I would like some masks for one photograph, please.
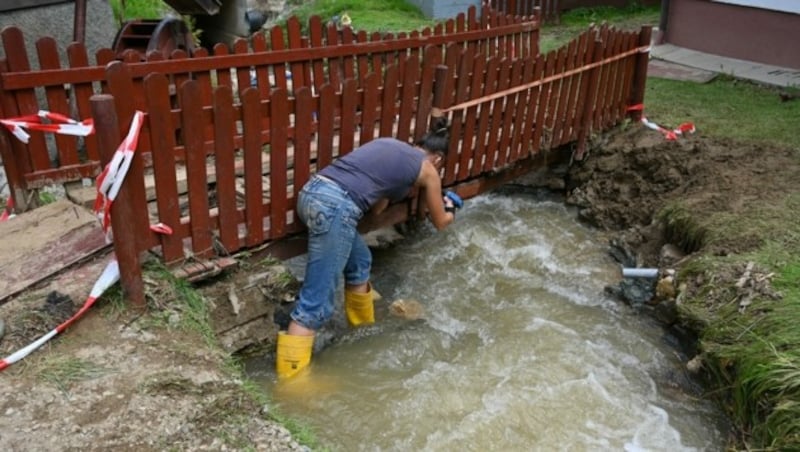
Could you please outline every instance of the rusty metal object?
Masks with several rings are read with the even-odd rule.
[[[112,47],[118,58],[127,50],[134,50],[144,57],[151,52],[155,51],[161,53],[164,58],[168,58],[173,51],[182,50],[191,55],[195,48],[194,39],[187,25],[183,20],[176,18],[168,18],[160,20],[153,20],[143,19],[126,22],[118,32]]]

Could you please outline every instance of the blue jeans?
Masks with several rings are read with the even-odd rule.
[[[308,256],[305,278],[298,297],[298,301],[291,315],[292,319],[307,328],[317,330],[333,316],[334,312],[336,290],[342,276],[347,284],[355,285],[366,283],[369,279],[372,257],[369,249],[357,231],[357,225],[363,213],[339,184],[314,175],[298,194],[297,209],[298,215],[308,229]]]

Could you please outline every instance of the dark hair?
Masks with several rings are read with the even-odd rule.
[[[447,117],[440,117],[435,119],[431,127],[430,131],[414,143],[417,145],[425,149],[429,152],[446,154],[449,148],[449,127]]]

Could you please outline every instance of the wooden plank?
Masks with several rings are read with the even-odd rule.
[[[476,143],[471,176],[475,177],[483,172],[487,150],[487,138],[491,113],[491,102],[483,102],[479,107],[479,112]],[[482,97],[497,92],[497,85],[499,69],[499,59],[495,57],[489,57],[483,77],[483,84]]]
[[[144,81],[146,107],[148,112],[147,122],[151,131],[150,135],[152,154],[152,167],[154,175],[154,185],[157,192],[158,220],[174,229],[181,222],[180,217],[179,199],[175,168],[174,150],[175,146],[175,129],[170,111],[169,81],[164,74],[150,74]],[[163,258],[167,263],[175,262],[184,258],[182,242],[184,237],[175,232],[171,235],[160,235]]]
[[[551,141],[552,147],[556,147],[562,144],[561,140],[562,132],[564,128],[565,117],[567,113],[567,109],[572,107],[570,100],[571,83],[574,75],[566,78],[562,78],[560,86],[558,105],[554,115],[554,122]],[[565,60],[562,72],[570,71],[574,68],[574,64],[576,52],[577,41],[573,40],[563,49]]]
[[[235,126],[233,99],[232,89],[228,86],[219,86],[214,90],[213,107],[214,114],[215,150],[214,157],[216,181],[216,197],[217,201],[220,242],[227,252],[231,253],[239,248],[236,187],[235,156],[236,149],[233,140],[233,136],[230,132]]]
[[[419,140],[428,130],[428,117],[432,108],[433,89],[435,74],[435,70],[441,59],[441,53],[438,48],[431,46],[426,46],[425,51],[424,66],[423,64],[420,84],[416,116],[414,123],[414,132],[413,137],[414,141]]]
[[[547,111],[544,123],[545,132],[543,136],[544,140],[543,145],[544,149],[548,150],[554,147],[553,135],[556,125],[556,121],[564,83],[563,78],[558,78],[551,83],[551,89]],[[563,72],[566,64],[566,49],[562,47],[556,53],[556,58],[554,70],[555,75]]]
[[[470,175],[481,165],[480,158],[477,154],[477,143],[481,137],[477,135],[478,124],[477,123],[479,105],[475,105],[467,109],[465,117],[461,142],[461,152],[468,154],[468,173],[465,177]],[[486,60],[485,56],[481,54],[477,54],[473,59],[473,63],[470,76],[472,82],[469,94],[470,98],[475,99],[480,97],[483,93],[486,67]]]
[[[579,117],[578,112],[581,111],[579,106],[581,81],[585,73],[570,77],[570,90],[568,100],[569,109],[567,111],[564,125],[561,135],[558,139],[559,143],[568,143],[576,140],[576,122]],[[587,33],[582,33],[576,40],[576,48],[574,58],[574,64],[572,67],[579,68],[584,66],[587,62],[589,56],[587,52],[589,37]]]
[[[373,139],[375,130],[375,125],[378,118],[378,111],[380,98],[378,74],[370,73],[363,81],[363,87],[361,107],[361,118],[359,140],[359,146]]]
[[[0,280],[0,302],[53,275],[108,248],[103,232],[93,214],[84,208],[77,206],[66,200],[60,200],[19,214],[12,220],[0,223],[0,264],[0,272],[3,276]]]
[[[515,106],[519,103],[519,93],[515,93],[504,98],[504,106],[502,114],[502,123],[500,133],[499,152],[497,156],[496,166],[501,168],[505,166],[510,152],[512,127],[514,119]],[[522,70],[523,60],[512,60],[511,72],[509,82],[509,86],[517,86],[521,84]]]
[[[516,111],[514,112],[513,131],[511,139],[511,149],[509,149],[508,158],[509,163],[513,162],[520,158],[522,137],[525,133],[525,124],[527,120],[528,111],[530,106],[531,90],[527,89],[518,94],[516,102]],[[528,83],[533,80],[533,71],[535,60],[532,58],[527,58],[523,61],[522,76],[520,80],[520,84]]]
[[[61,68],[57,45],[54,39],[50,37],[44,37],[36,41],[37,52],[40,68],[46,70],[57,70]],[[63,85],[45,87],[45,97],[47,100],[47,104],[43,109],[55,113],[63,114],[68,117],[72,116],[70,110],[65,89]],[[76,137],[59,134],[53,134],[55,140],[58,159],[58,164],[69,165],[73,165],[79,163],[77,152]]]
[[[262,146],[260,130],[260,121],[261,117],[260,102],[257,89],[249,88],[241,94],[242,110],[242,124],[244,139],[245,190],[245,220],[247,232],[245,242],[247,246],[254,246],[264,241],[263,223],[263,186],[261,169],[262,161]]]
[[[299,20],[296,16],[291,16],[287,21],[286,26],[288,38],[288,45],[290,49],[299,49],[303,48],[302,33],[301,26]],[[291,64],[290,68],[292,76],[292,82],[293,90],[307,85],[305,78],[306,68],[305,70],[306,61],[296,61]]]
[[[197,81],[187,80],[180,86],[179,91],[182,102],[181,121],[181,137],[186,150],[186,161],[192,252],[197,257],[211,257],[213,253],[212,233],[209,215],[209,208],[206,166],[206,157],[203,145],[203,136],[206,125],[198,111],[202,111],[201,90]]]
[[[393,135],[395,123],[397,103],[399,75],[397,66],[391,66],[386,68],[383,85],[382,100],[382,104],[380,107],[380,124],[379,135],[384,137]],[[404,80],[404,83],[413,83],[413,81]],[[379,99],[375,99],[376,104]],[[374,88],[377,90],[377,86]],[[374,94],[379,95],[379,93]]]
[[[320,91],[319,102],[319,111],[317,141],[317,172],[332,162],[334,133],[334,126],[338,101],[336,96],[334,87],[330,84],[324,84]]]
[[[413,118],[415,107],[418,104],[417,99],[417,88],[420,84],[420,62],[418,56],[410,56],[405,67],[406,69],[402,77],[400,97],[399,112],[396,131],[396,138],[407,143],[412,136],[411,131],[411,122]]]
[[[96,92],[92,81],[87,82],[73,84],[71,87],[74,94],[74,99],[78,117],[76,119],[80,120],[91,117],[91,106],[89,100],[91,96]],[[67,47],[67,54],[70,67],[89,67],[88,54],[86,48],[82,43],[74,42]],[[95,136],[91,135],[83,139],[85,147],[87,159],[99,161],[99,153]]]
[[[599,130],[602,126],[602,110],[605,102],[607,91],[608,67],[607,63],[599,67],[598,83],[595,87],[596,93],[594,96],[595,102],[592,113],[592,130]],[[599,36],[599,44],[602,49],[601,57],[601,61],[610,55],[609,38],[609,28],[607,24],[603,24],[600,29]]]
[[[244,66],[237,66],[234,68],[236,81],[240,97],[245,90],[251,87],[251,80],[250,65]],[[237,39],[234,43],[233,48],[234,54],[241,55],[249,54],[248,43],[243,39]]]
[[[534,131],[532,140],[533,152],[538,153],[540,149],[547,149],[543,144],[542,138],[544,134],[546,126],[545,122],[549,106],[549,100],[552,89],[552,81],[542,85],[539,99]],[[554,73],[556,60],[557,56],[555,52],[551,50],[544,58],[544,78],[551,77]]]
[[[342,66],[342,62],[340,56],[326,55],[320,55],[320,57],[327,58],[328,64],[328,74],[330,83],[334,86],[337,87],[341,86],[343,77]],[[340,43],[340,39],[338,31],[336,27],[333,23],[329,23],[326,28],[327,49],[333,46],[338,46]]]
[[[536,122],[538,108],[542,90],[541,85],[530,90],[527,103],[525,118],[521,126],[520,149],[520,153],[518,157],[522,159],[526,158],[535,152],[534,149],[538,149],[538,145],[535,148],[531,140]],[[544,58],[539,54],[533,62],[533,70],[530,80],[542,80],[544,72]]]
[[[28,73],[31,69],[25,49],[25,43],[21,30],[16,27],[6,27],[0,33],[2,39],[9,71],[2,74],[5,75],[17,72]],[[30,133],[29,142],[26,147],[27,159],[32,171],[44,170],[52,167],[43,134],[39,132]],[[26,115],[35,114],[40,110],[34,87],[21,90],[15,90],[13,96],[17,112],[5,111],[8,113],[18,115]],[[0,85],[6,90],[10,90],[4,82]],[[23,154],[17,154],[20,158]]]
[[[341,156],[351,152],[354,148],[355,120],[358,100],[357,81],[352,79],[347,79],[344,83],[342,90],[341,101],[341,111],[340,116],[341,126],[339,132],[339,144],[338,155]]]
[[[499,98],[492,101],[491,114],[491,119],[489,128],[487,145],[483,169],[490,172],[496,168],[498,150],[498,137],[502,122],[502,113],[505,106],[505,98]],[[497,91],[505,90],[508,86],[511,67],[511,61],[504,58],[500,64],[497,87]]]
[[[300,191],[310,177],[311,157],[311,142],[313,134],[313,125],[315,121],[316,112],[314,110],[311,89],[305,87],[297,90],[296,95],[296,106],[294,130],[294,151],[293,198],[296,199]],[[300,222],[295,208],[292,221],[296,223]]]
[[[460,65],[457,72],[458,76],[455,97],[456,104],[469,100],[472,77],[471,76],[474,64],[474,54],[463,50],[460,60]],[[463,139],[460,142],[460,147],[459,158],[457,164],[456,180],[464,180],[468,175],[469,165],[472,154],[469,149],[465,147]],[[464,129],[470,127],[463,124],[464,116],[464,112],[461,108],[453,112],[450,132],[453,137],[462,137]]]
[[[320,48],[324,46],[323,38],[325,28],[320,17],[314,14],[309,20],[309,32],[310,46],[314,48]],[[326,83],[325,68],[322,59],[315,59],[313,62],[313,75],[312,86],[314,86],[314,92],[318,93],[322,86]]]
[[[286,229],[288,205],[287,200],[287,158],[289,118],[288,95],[286,90],[279,89],[272,92],[270,100],[270,112],[272,119],[271,125],[270,160],[270,205],[269,214],[270,224],[268,237],[272,239],[283,237]]]
[[[348,53],[343,55],[342,62],[343,77],[345,80],[350,79],[356,79],[356,73],[354,65],[354,56],[357,53]],[[352,46],[355,41],[352,30],[348,25],[340,31],[342,46]]]

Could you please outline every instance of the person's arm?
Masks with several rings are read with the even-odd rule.
[[[417,182],[418,187],[424,188],[425,200],[428,209],[429,217],[431,221],[437,230],[442,230],[454,221],[455,214],[450,212],[445,211],[444,201],[442,197],[441,182],[438,171],[430,161],[426,160],[423,162]]]
[[[369,232],[375,225],[379,216],[388,206],[391,201],[387,198],[382,198],[375,203],[364,215],[357,228],[359,232],[364,233]]]

